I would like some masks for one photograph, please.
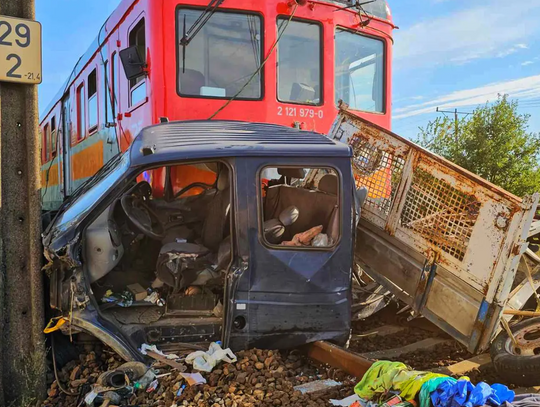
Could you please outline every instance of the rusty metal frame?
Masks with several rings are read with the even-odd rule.
[[[484,349],[496,331],[504,308],[510,297],[510,292],[521,256],[527,249],[527,237],[539,199],[538,194],[521,199],[474,174],[431,152],[348,111],[344,104],[329,136],[348,143],[354,151],[353,167],[357,172],[357,186],[365,186],[374,190],[362,211],[357,254],[361,264],[374,278],[409,304],[417,312],[421,313],[462,342],[472,351]],[[418,260],[408,264],[406,258],[422,258],[423,266],[418,267]],[[455,302],[455,310],[451,309],[445,302]],[[409,273],[405,279],[400,273]],[[399,160],[400,165],[394,165],[395,160]]]

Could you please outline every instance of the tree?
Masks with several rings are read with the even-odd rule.
[[[471,116],[460,119],[457,125],[454,120],[447,117],[439,117],[420,130],[420,134],[415,142],[516,195],[521,196],[540,191],[540,134],[529,132],[528,127],[530,115],[518,114],[518,103],[514,101],[509,101],[506,95],[499,98],[495,103],[482,106],[475,109]]]

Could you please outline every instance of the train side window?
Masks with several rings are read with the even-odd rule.
[[[129,46],[136,46],[143,63],[146,64],[146,52],[145,29],[145,21],[143,17],[132,30],[129,35]],[[146,98],[146,76],[140,76],[129,81],[130,89],[129,93],[130,97],[130,106],[134,106]]]
[[[113,121],[116,122],[116,114],[119,103],[118,97],[119,93],[118,88],[118,55],[116,52],[112,54],[111,61],[111,79],[112,101],[112,109]]]
[[[114,117],[112,103],[111,85],[112,83],[110,79],[108,70],[109,68],[109,62],[108,60],[104,62],[103,71],[103,75],[104,79],[103,83],[104,89],[104,105],[105,103],[104,112],[105,116],[104,123],[107,127],[112,122],[114,122]]]
[[[97,91],[97,70],[95,69],[89,74],[88,79],[88,123],[89,133],[97,129],[98,121],[98,114]]]
[[[57,149],[57,135],[56,120],[56,116],[51,117],[51,152],[53,157],[57,156],[56,155]]]
[[[85,105],[85,87],[83,82],[77,89],[77,131],[76,140],[79,141],[85,138],[86,132],[86,128]]]
[[[43,133],[43,139],[42,152],[43,150],[42,156],[42,160],[44,163],[49,161],[50,155],[50,127],[49,123],[47,123],[44,128]]]

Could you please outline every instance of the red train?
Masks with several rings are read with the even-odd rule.
[[[118,152],[124,151],[141,129],[166,117],[170,120],[221,119],[274,123],[322,132],[328,131],[337,111],[337,101],[342,100],[367,119],[389,129],[391,121],[391,68],[393,24],[389,7],[384,0],[365,1],[353,0],[189,0],[124,0],[103,25],[96,39],[74,68],[70,76],[41,119],[42,141],[42,193],[44,210],[54,210],[76,188]],[[181,188],[189,176],[208,181],[215,175],[192,168],[193,174],[182,174],[175,188]],[[159,190],[162,174],[145,174]]]

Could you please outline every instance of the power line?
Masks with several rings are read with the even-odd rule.
[[[437,107],[435,112],[442,113],[447,117],[445,113],[454,114],[455,130],[455,134],[456,142],[459,134],[459,115],[465,115],[465,117],[473,113],[469,112],[459,112],[457,108],[453,111],[447,111],[441,110]]]

